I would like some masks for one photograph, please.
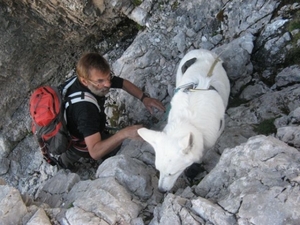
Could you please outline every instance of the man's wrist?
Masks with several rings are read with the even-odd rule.
[[[151,97],[147,94],[143,92],[143,94],[141,98],[140,99],[140,100],[142,103],[145,98],[149,98]]]

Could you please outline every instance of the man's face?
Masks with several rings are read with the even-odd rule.
[[[90,91],[94,94],[98,96],[105,96],[109,91],[111,84],[111,79],[112,77],[110,73],[106,74],[105,74],[100,71],[96,69],[91,69],[90,72],[90,78],[88,79],[83,79],[81,80],[84,85],[87,86]]]

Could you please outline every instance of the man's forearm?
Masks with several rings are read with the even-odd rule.
[[[139,99],[141,99],[143,95],[143,91],[135,85],[129,81],[125,79],[124,78],[123,85],[123,90],[124,90],[133,96]]]
[[[118,147],[126,138],[133,139],[140,137],[136,131],[142,127],[142,125],[133,125],[122,129],[115,134],[108,138],[104,140],[102,140],[100,133],[97,133],[93,135],[86,137],[85,139],[90,155],[93,159],[97,160],[108,154]]]
[[[100,133],[95,134],[85,138],[85,141],[87,145],[90,156],[94,159],[97,160],[101,159],[102,157],[110,153],[111,152],[120,145],[125,138],[125,137],[122,132],[119,132],[104,140],[102,139]]]

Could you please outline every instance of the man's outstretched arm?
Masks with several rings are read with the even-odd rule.
[[[85,142],[88,148],[89,153],[92,158],[96,160],[100,159],[111,152],[117,147],[126,139],[140,139],[140,138],[137,132],[138,129],[142,128],[142,125],[134,125],[121,129],[120,131],[108,138],[103,140],[100,133],[99,132],[94,134],[87,137],[85,137]]]
[[[144,97],[142,100],[142,98],[144,94],[142,90],[128,80],[124,79],[123,84],[123,90],[124,90],[133,96],[141,100],[147,109],[152,115],[153,111],[153,107],[161,111],[165,111],[165,107],[164,106],[159,100],[150,97]]]

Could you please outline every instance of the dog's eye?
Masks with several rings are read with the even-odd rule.
[[[181,171],[177,171],[179,172],[172,173],[168,173],[167,176],[174,176],[179,173],[181,173]]]

